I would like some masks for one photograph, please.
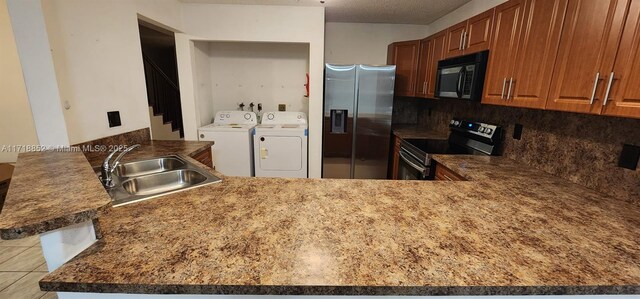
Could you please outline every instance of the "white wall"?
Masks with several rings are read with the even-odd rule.
[[[204,96],[199,99],[201,123],[208,124],[216,111],[225,110],[237,110],[239,103],[244,103],[247,111],[251,102],[255,104],[254,111],[257,112],[257,104],[262,103],[263,111],[278,111],[278,104],[285,104],[288,111],[304,112],[308,114],[309,104],[304,85],[309,68],[309,44],[291,43],[211,42],[195,42],[196,48],[196,53],[199,52],[202,44],[207,44],[208,56],[196,55],[196,82],[202,87],[200,75],[209,78],[212,91],[208,91],[209,96]],[[203,74],[207,64],[211,74]],[[203,95],[208,92],[198,92]]]
[[[325,43],[325,62],[336,64],[359,64],[382,65],[386,64],[387,50],[387,46],[391,43],[397,41],[406,40],[421,39],[427,37],[429,27],[425,25],[385,24],[357,23],[342,23],[326,22]]]
[[[7,7],[6,0],[0,0],[0,46],[0,89],[0,122],[0,163],[10,162],[12,163],[16,161],[18,152],[4,151],[1,148],[6,145],[33,145],[38,144],[35,127],[27,94],[17,50]]]
[[[309,67],[310,79],[309,116],[309,177],[321,177],[321,171],[323,88],[324,54],[324,7],[236,5],[186,4],[182,6],[184,31],[189,34],[176,36],[179,76],[181,80],[181,97],[183,101],[183,115],[190,116],[198,121],[191,124],[185,124],[185,140],[197,140],[197,124],[201,122],[195,99],[196,86],[184,84],[182,78],[194,78],[193,54],[194,50],[193,40],[219,41],[304,43],[309,45]]]
[[[213,91],[212,86],[211,71],[210,42],[206,42],[194,42],[193,53],[194,69],[194,73],[193,77],[195,89],[195,97],[198,104],[198,111],[199,115],[198,126],[202,126],[210,124],[215,115],[213,101]]]
[[[428,35],[434,34],[449,27],[472,17],[496,6],[507,1],[508,0],[473,0],[428,25]]]
[[[181,4],[174,0],[159,0],[153,1],[137,0],[131,1],[75,0],[42,2],[62,102],[69,102],[70,108],[64,112],[70,142],[73,144],[148,127],[150,123],[146,95],[146,90],[138,27],[138,14],[173,28],[181,29]],[[106,113],[113,110],[121,111],[122,126],[109,129]]]

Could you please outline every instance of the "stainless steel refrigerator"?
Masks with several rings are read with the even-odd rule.
[[[323,144],[323,159],[322,178],[333,178],[383,179],[387,177],[388,166],[395,77],[396,66],[340,65],[325,64]]]

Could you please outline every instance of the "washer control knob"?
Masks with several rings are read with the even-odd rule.
[[[230,118],[230,114],[226,114],[226,118]]]
[[[269,120],[273,120],[274,119],[274,115],[275,114],[271,113],[267,115],[267,117]]]
[[[200,138],[204,138],[206,136],[204,134],[200,134]]]
[[[490,128],[487,128],[485,132],[486,134],[490,134],[494,131]]]
[[[485,127],[480,127],[478,131],[481,133],[484,133],[485,131]]]
[[[297,115],[297,119],[302,119],[302,115]]]
[[[247,120],[251,119],[251,114],[249,113],[245,113],[244,118]]]

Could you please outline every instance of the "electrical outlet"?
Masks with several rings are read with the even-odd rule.
[[[108,113],[107,111],[109,126],[110,128],[113,127],[121,126],[121,120],[119,111],[109,111]]]
[[[286,111],[286,104],[278,104],[278,111]]]
[[[638,161],[640,160],[640,147],[627,144],[624,144],[619,159],[618,166],[632,170],[637,170]]]
[[[523,125],[519,124],[515,124],[514,129],[513,135],[513,139],[520,140],[521,140],[523,128]]]

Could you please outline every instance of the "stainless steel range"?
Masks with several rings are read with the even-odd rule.
[[[429,180],[433,179],[435,170],[434,163],[430,156],[434,154],[462,154],[485,155],[500,155],[503,136],[502,128],[497,125],[458,119],[452,119],[449,124],[450,132],[448,139],[444,140],[428,139],[402,139],[400,146],[400,156],[397,177],[402,180]]]

